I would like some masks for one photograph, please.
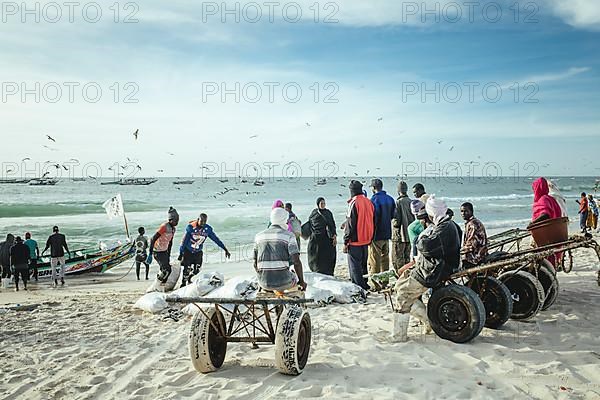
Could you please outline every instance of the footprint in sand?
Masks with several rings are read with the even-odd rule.
[[[94,386],[102,383],[106,381],[106,377],[102,376],[95,376],[90,380],[89,384]]]

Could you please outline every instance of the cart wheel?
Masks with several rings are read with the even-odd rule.
[[[275,340],[275,363],[280,372],[287,375],[300,375],[307,363],[310,350],[311,340],[311,320],[309,314],[301,307],[296,305],[285,307],[278,321]]]
[[[225,322],[221,312],[212,307],[202,309],[207,316],[200,312],[196,313],[192,320],[188,343],[189,350],[193,366],[198,372],[205,373],[213,372],[219,369],[223,364],[225,358],[227,347],[227,339],[217,330],[213,326],[210,321],[217,327],[226,327]]]
[[[540,310],[545,300],[544,290],[538,279],[531,274],[525,271],[509,271],[502,274],[498,277],[510,290],[513,301],[513,310],[511,318],[518,320],[528,320],[534,317]]]
[[[473,339],[480,333],[484,326],[486,319],[485,309],[483,303],[474,291],[465,286],[452,284],[447,286],[434,290],[428,302],[427,308],[428,318],[432,328],[437,335],[443,339],[449,340],[456,343],[466,343]]]
[[[563,272],[568,273],[569,273],[572,271],[573,265],[573,258],[572,251],[570,250],[568,250],[569,261],[568,266],[565,262],[566,256],[567,255],[563,254]]]
[[[541,260],[538,265],[537,277],[541,284],[544,290],[545,296],[545,300],[541,309],[543,311],[549,308],[553,305],[557,298],[559,290],[559,283],[557,278],[554,273],[554,269],[548,260]]]
[[[475,276],[468,282],[467,286],[477,293],[484,305],[486,314],[485,326],[492,329],[497,329],[507,322],[512,313],[513,303],[511,293],[505,285],[499,279],[489,276]]]

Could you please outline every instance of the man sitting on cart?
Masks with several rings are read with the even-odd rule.
[[[254,265],[261,288],[267,291],[272,291],[280,293],[298,287],[302,290],[306,289],[306,284],[304,280],[302,264],[299,256],[300,254],[295,235],[287,230],[288,213],[285,209],[277,207],[272,210],[270,216],[271,226],[267,229],[257,234],[255,238],[254,255]],[[294,267],[294,272],[290,268],[291,263]]]
[[[465,228],[463,240],[461,248],[461,256],[463,269],[469,269],[483,262],[488,255],[487,236],[485,228],[482,222],[478,219],[474,217],[474,208],[472,203],[466,202],[462,204],[460,209],[461,215],[465,222]]]
[[[412,262],[403,267],[400,271],[400,276],[395,285],[396,300],[399,311],[399,330],[397,338],[400,341],[408,341],[407,332],[410,315],[414,316],[424,324],[427,333],[431,331],[425,306],[419,297],[430,288],[436,288],[458,267],[460,259],[460,237],[455,225],[447,214],[447,206],[443,201],[432,195],[427,201],[425,208],[428,215],[433,222],[433,228],[425,235],[421,235],[417,241],[418,257]]]

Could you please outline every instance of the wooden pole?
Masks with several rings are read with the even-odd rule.
[[[130,237],[129,231],[128,224],[127,220],[126,215],[127,214],[123,213],[125,227],[127,239],[128,238]]]

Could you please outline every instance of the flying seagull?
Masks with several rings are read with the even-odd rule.
[[[133,133],[133,135],[136,141],[138,139],[139,131],[139,129],[135,129],[137,130]]]
[[[383,120],[383,117],[379,117],[377,121],[380,122],[384,121]]]
[[[47,139],[53,142],[56,142],[56,140],[52,137],[50,135],[46,135]]]
[[[258,135],[253,135],[249,137],[250,139],[254,139],[258,137]]]
[[[23,162],[31,160],[28,156],[27,158],[22,159],[22,163]]]
[[[448,150],[451,151],[454,149],[454,146],[450,146],[452,147]]]
[[[308,122],[306,122],[306,126],[309,127],[311,127],[311,124]]]

